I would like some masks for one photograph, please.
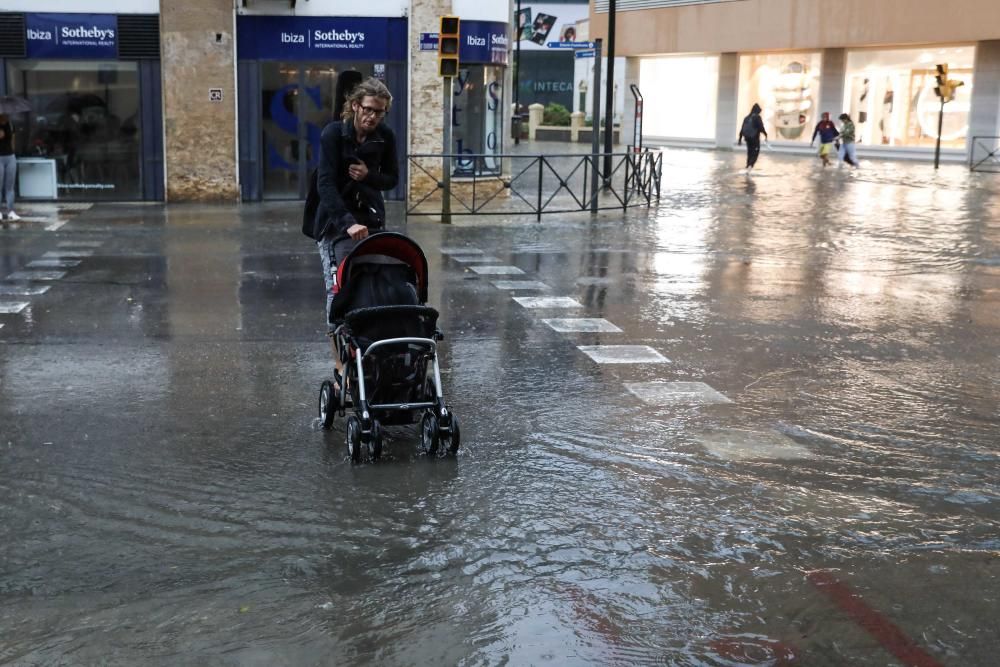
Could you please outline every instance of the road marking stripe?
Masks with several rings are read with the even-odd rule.
[[[17,314],[24,310],[28,306],[30,305],[30,302],[8,302],[0,301],[0,314]]]
[[[512,299],[524,307],[531,309],[554,308],[582,308],[583,305],[571,297],[514,297]]]
[[[581,332],[604,333],[622,333],[622,329],[605,319],[599,318],[551,318],[541,320],[555,331],[563,333],[576,333]]]
[[[597,363],[604,364],[613,364],[640,363],[659,364],[670,363],[670,360],[651,347],[642,345],[598,345],[594,346],[578,346],[578,349]]]
[[[520,280],[502,280],[498,281],[493,281],[492,284],[499,289],[508,290],[547,290],[549,286],[544,283],[538,281]]]
[[[7,280],[22,281],[31,281],[35,280],[42,281],[48,281],[59,280],[66,276],[66,271],[26,270],[24,271],[18,271],[11,274],[6,277]]]
[[[81,265],[81,260],[59,259],[41,259],[39,260],[34,260],[25,265],[29,268],[71,268]]]
[[[468,267],[474,272],[480,275],[523,275],[524,273],[520,268],[512,266],[483,266],[476,265]]]
[[[866,631],[906,667],[942,667],[942,663],[926,652],[891,621],[869,605],[853,590],[834,576],[831,572],[821,570],[808,573],[806,578],[820,591],[828,597],[856,623]]]

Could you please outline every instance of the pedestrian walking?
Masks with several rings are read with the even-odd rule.
[[[738,145],[746,140],[747,158],[746,171],[749,172],[753,169],[757,161],[761,147],[760,136],[762,133],[766,141],[768,137],[764,124],[760,115],[762,109],[756,102],[752,107],[750,114],[745,117],[742,124],[738,139]]]
[[[14,210],[15,190],[15,181],[17,169],[17,163],[14,148],[14,142],[15,134],[13,126],[7,114],[0,114],[0,195],[4,199],[0,205],[0,215],[5,220],[16,221],[21,219]]]
[[[397,148],[395,134],[383,121],[391,106],[392,95],[382,82],[374,78],[368,78],[355,86],[347,95],[340,121],[335,121],[326,126],[321,135],[319,166],[307,200],[302,230],[317,242],[321,258],[327,295],[326,308],[328,322],[332,299],[332,289],[339,265],[356,244],[373,232],[381,230],[385,223],[385,204],[382,192],[394,188],[398,182]],[[335,339],[331,338],[337,371],[342,371],[340,358],[335,347]]]
[[[840,145],[838,153],[841,161],[845,162],[854,167],[858,167],[855,136],[856,132],[855,126],[848,113],[843,113],[838,117],[842,124],[840,130]]]
[[[816,125],[811,141],[811,146],[813,146],[818,135],[820,139],[820,146],[818,154],[822,161],[824,168],[831,165],[829,157],[833,150],[834,142],[840,134],[835,125],[830,119],[830,113],[824,112],[821,117],[821,121]]]

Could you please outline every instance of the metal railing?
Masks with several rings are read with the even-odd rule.
[[[640,152],[530,155],[520,154],[478,155],[462,154],[412,154],[407,157],[410,167],[410,195],[407,207],[407,216],[490,215],[534,215],[539,222],[543,214],[610,210],[651,205],[659,199],[662,170],[662,151],[646,149]],[[455,167],[449,183],[440,179],[442,163],[446,157]],[[605,157],[611,157],[611,170],[604,172]]]
[[[972,136],[970,155],[970,171],[994,172],[1000,173],[1000,137],[994,136]]]

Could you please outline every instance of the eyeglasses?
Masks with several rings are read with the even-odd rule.
[[[385,116],[387,112],[385,109],[380,109],[372,107],[362,105],[360,108],[361,114],[365,116],[373,116],[376,118],[381,118]]]

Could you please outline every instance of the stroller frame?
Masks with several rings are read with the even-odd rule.
[[[344,371],[342,376],[322,384],[319,397],[319,415],[324,429],[331,429],[336,415],[347,416],[346,431],[347,448],[352,462],[380,459],[383,451],[383,424],[397,425],[411,424],[419,418],[422,449],[429,455],[455,455],[460,445],[460,428],[458,420],[445,401],[439,361],[438,344],[445,336],[435,327],[431,337],[405,336],[375,339],[365,344],[351,326],[351,321],[370,316],[388,318],[408,315],[433,319],[436,324],[437,311],[424,305],[396,305],[356,309],[349,312],[332,333]],[[371,375],[377,379],[384,374],[398,381],[389,385],[394,389],[405,391],[421,400],[373,403],[365,375],[366,361]],[[419,387],[401,384],[390,369],[414,370],[413,377],[421,383]],[[421,261],[424,257],[414,242],[400,234],[390,234],[413,247],[405,249],[413,260],[412,248],[416,248]],[[337,273],[348,274],[350,259],[367,243],[367,238],[343,262]],[[420,303],[426,302],[426,282],[417,285]],[[426,266],[415,272],[419,282],[426,279]],[[424,318],[425,331],[429,332],[429,322]],[[390,236],[389,232],[368,238]],[[380,247],[385,248],[386,241],[383,237]]]

